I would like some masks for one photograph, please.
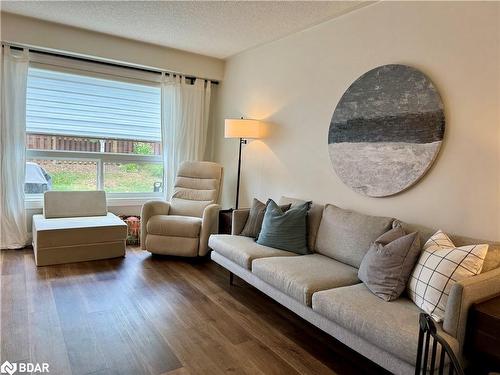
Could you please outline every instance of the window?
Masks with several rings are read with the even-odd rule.
[[[47,190],[106,190],[111,197],[144,197],[160,195],[163,190],[163,172],[161,137],[161,89],[157,83],[69,69],[48,68],[34,63],[28,73],[26,126],[27,160],[25,192],[29,194],[40,194]]]

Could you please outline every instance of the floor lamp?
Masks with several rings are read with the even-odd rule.
[[[241,161],[242,145],[247,143],[247,139],[254,139],[261,138],[262,128],[262,123],[257,120],[246,119],[240,118],[242,119],[225,119],[225,138],[239,138],[238,170],[236,192],[236,196],[235,209],[239,209],[239,195],[240,183]]]

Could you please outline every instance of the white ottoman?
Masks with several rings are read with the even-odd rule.
[[[115,215],[107,212],[105,192],[100,191],[93,192],[46,192],[44,196],[44,215],[33,215],[33,247],[37,266],[49,265],[121,257],[125,255],[125,243],[127,235],[127,225]]]

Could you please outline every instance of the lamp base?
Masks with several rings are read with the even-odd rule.
[[[239,207],[239,194],[240,184],[241,164],[241,160],[242,146],[243,144],[247,144],[247,140],[242,138],[240,138],[239,147],[238,167],[237,184],[236,193],[236,197],[235,208],[238,209]]]

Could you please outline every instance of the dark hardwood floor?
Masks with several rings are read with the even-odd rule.
[[[208,259],[191,260],[154,256],[135,248],[128,248],[126,258],[36,268],[31,249],[1,251],[1,362],[46,362],[50,364],[50,374],[154,374],[219,374],[224,373],[247,374],[347,374],[386,373],[382,369],[300,318],[241,280],[235,278],[235,286],[228,285],[228,272]]]

